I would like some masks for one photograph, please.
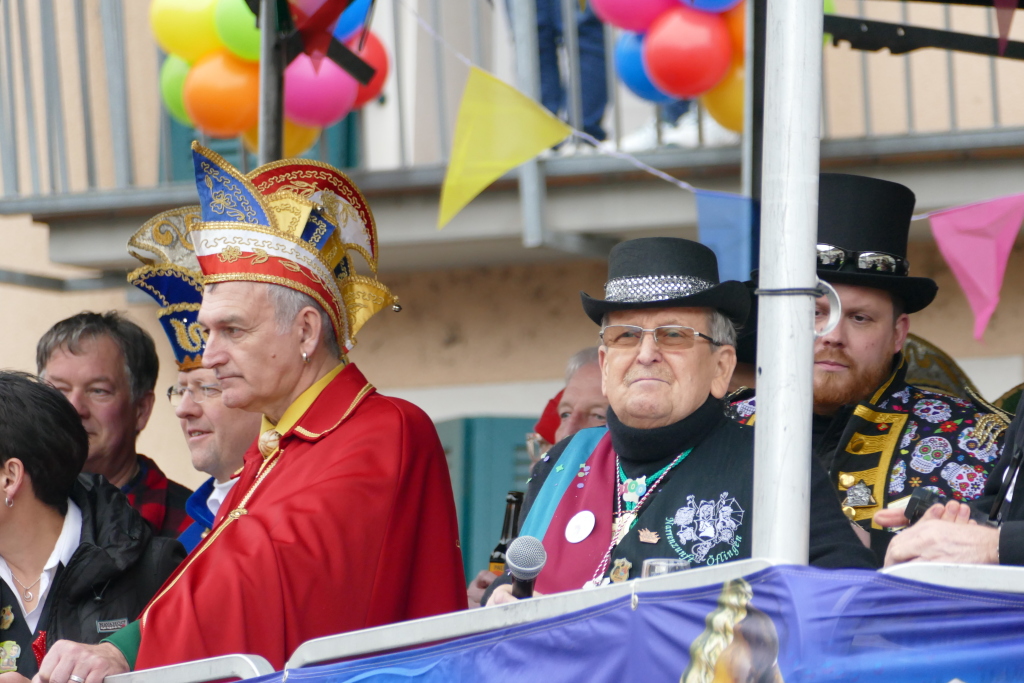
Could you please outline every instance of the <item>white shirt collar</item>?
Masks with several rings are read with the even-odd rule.
[[[83,519],[80,508],[69,499],[67,512],[65,516],[61,532],[46,563],[38,584],[32,590],[39,596],[33,611],[27,614],[22,598],[22,589],[13,579],[12,572],[4,559],[0,557],[0,576],[12,589],[31,632],[35,631],[59,565],[67,565],[80,545]]]
[[[207,499],[207,506],[215,517],[220,507],[231,489],[238,480],[237,476],[236,478],[231,478],[221,484],[214,479],[213,489]]]

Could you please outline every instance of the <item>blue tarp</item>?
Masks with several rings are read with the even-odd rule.
[[[785,566],[771,568],[740,580],[698,589],[642,594],[634,611],[628,597],[559,617],[418,649],[338,664],[288,671],[288,683],[308,683],[493,681],[557,683],[561,681],[722,683],[817,682],[949,682],[980,683],[1024,680],[1024,596],[949,589],[889,577],[874,572]],[[269,683],[283,683],[280,673],[261,679]]]

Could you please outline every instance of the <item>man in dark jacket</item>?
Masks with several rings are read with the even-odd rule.
[[[939,288],[931,278],[911,276],[906,253],[915,197],[909,188],[889,181],[846,174],[820,174],[816,263],[818,277],[836,287],[842,307],[841,316],[834,329],[815,340],[813,449],[830,476],[847,516],[865,531],[880,563],[894,534],[871,520],[878,509],[905,507],[915,489],[924,488],[962,502],[978,499],[998,458],[1007,423],[1003,416],[977,397],[956,397],[927,390],[907,382],[908,364],[903,349],[910,327],[909,315],[930,305]],[[753,422],[755,398],[735,401],[731,409],[742,422]],[[829,315],[829,304],[823,296],[817,301],[816,317],[821,326]]]
[[[732,281],[719,283],[717,261],[710,248],[678,238],[646,238],[621,243],[611,251],[604,301],[582,295],[584,311],[602,328],[599,355],[603,390],[609,402],[606,428],[585,429],[555,445],[538,465],[527,495],[527,517],[521,533],[542,539],[549,558],[535,585],[541,594],[639,578],[644,559],[678,557],[697,567],[750,557],[753,507],[753,429],[727,419],[722,401],[735,364],[736,323],[746,319],[750,298],[743,284]],[[857,539],[819,463],[812,466],[810,501],[810,562],[818,567],[874,567],[872,555]],[[508,584],[494,589],[491,604],[513,600]]]
[[[0,542],[0,672],[32,677],[48,647],[61,638],[95,644],[136,617],[163,582],[184,557],[184,550],[175,539],[157,538],[147,523],[130,505],[123,494],[98,474],[79,474],[88,452],[88,437],[74,408],[55,388],[23,373],[0,372]]]

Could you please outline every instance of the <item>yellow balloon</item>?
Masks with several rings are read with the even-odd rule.
[[[283,156],[287,158],[299,156],[311,148],[317,141],[322,131],[321,127],[313,127],[301,125],[285,119],[284,125],[283,148]],[[258,125],[244,132],[242,136],[243,144],[246,150],[254,154],[258,154]]]
[[[739,133],[743,131],[744,99],[744,66],[739,63],[734,63],[726,77],[717,85],[700,97],[700,101],[708,113],[721,125],[725,128]]]
[[[216,31],[215,18],[215,10],[218,0],[152,0],[150,7],[150,26],[158,43],[164,51],[178,56],[191,64],[206,55],[222,47]]]

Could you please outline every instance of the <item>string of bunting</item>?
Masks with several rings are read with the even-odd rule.
[[[446,40],[404,0],[397,2],[414,17],[423,31],[470,69],[458,114],[448,168],[442,189],[438,225],[441,230],[453,217],[496,180],[524,162],[572,137],[589,143],[602,154],[625,161],[636,168],[695,195],[697,203],[699,239],[717,254],[721,279],[749,280],[752,251],[751,228],[756,208],[750,198],[732,193],[703,190],[653,167],[629,153],[604,147],[596,138],[565,123],[533,99],[479,67]],[[996,307],[1010,252],[1024,220],[1024,193],[914,215],[913,220],[928,219],[939,249],[964,292],[975,318],[974,337],[980,340]]]

